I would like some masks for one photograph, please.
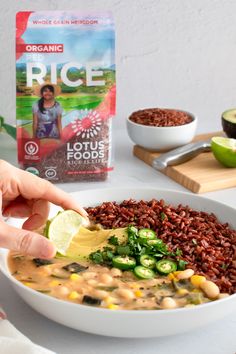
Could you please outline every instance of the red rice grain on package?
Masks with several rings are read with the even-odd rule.
[[[95,207],[90,207],[86,209],[90,217],[95,223],[99,223],[105,228],[113,228],[126,227],[131,224],[141,228],[150,228],[156,231],[157,237],[163,240],[168,246],[171,251],[176,251],[178,247],[182,252],[181,259],[188,262],[187,267],[194,269],[195,273],[205,276],[217,284],[221,291],[232,294],[236,292],[236,231],[231,229],[227,223],[223,224],[219,222],[215,215],[200,211],[193,210],[188,206],[179,205],[175,207],[171,205],[166,205],[163,200],[137,201],[131,199],[126,200],[119,204],[115,202],[107,202]]]
[[[189,123],[193,120],[192,119],[188,114],[182,111],[180,111],[171,109],[149,108],[151,109],[146,109],[140,110],[133,112],[129,118],[132,121],[138,124],[150,126],[163,127],[184,125]]]

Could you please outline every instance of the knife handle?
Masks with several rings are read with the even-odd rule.
[[[163,154],[160,156],[154,159],[152,163],[153,168],[154,168],[161,171],[162,170],[171,165],[177,165],[187,161],[191,159],[199,154],[204,151],[210,151],[211,149],[211,145],[210,141],[199,141],[201,142],[191,143],[186,145],[175,149]]]

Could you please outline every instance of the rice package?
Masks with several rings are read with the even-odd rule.
[[[52,182],[93,181],[105,180],[112,169],[111,146],[111,125],[115,112],[116,89],[115,78],[115,39],[113,19],[109,13],[99,14],[84,14],[77,12],[50,12],[39,11],[34,12],[19,12],[16,16],[16,108],[18,159],[20,167]]]

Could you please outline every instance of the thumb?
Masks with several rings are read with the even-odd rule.
[[[55,246],[47,239],[45,237],[38,234],[37,233],[22,229],[19,229],[6,224],[2,221],[0,221],[0,247],[20,252],[21,253],[36,257],[43,258],[51,258],[55,255],[56,251]]]

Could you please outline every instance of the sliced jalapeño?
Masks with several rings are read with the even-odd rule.
[[[122,270],[126,270],[134,268],[136,264],[136,260],[132,257],[126,256],[116,256],[112,258],[112,261],[113,267],[118,268]]]

